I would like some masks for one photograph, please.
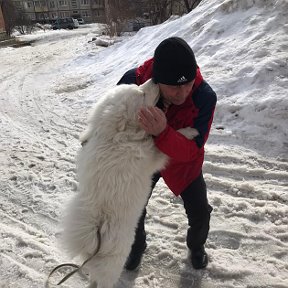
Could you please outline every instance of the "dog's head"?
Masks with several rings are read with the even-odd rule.
[[[128,129],[137,128],[136,130],[141,130],[140,126],[139,128],[138,118],[137,116],[140,108],[144,106],[155,106],[159,99],[160,92],[159,90],[159,86],[150,79],[150,80],[139,86],[135,85],[125,85],[126,87],[123,86],[123,91],[126,90],[125,96],[121,93],[124,101],[119,100],[121,106],[120,110],[121,114],[121,117],[119,113],[118,131],[124,131]]]
[[[139,89],[144,92],[143,98],[144,96],[144,105],[147,106],[155,106],[159,99],[160,94],[159,85],[154,83],[152,79],[151,79],[139,86]]]
[[[134,125],[138,124],[137,117],[138,112],[141,107],[146,106],[155,106],[159,98],[160,93],[159,86],[150,79],[150,80],[139,86],[135,85],[127,85],[123,86],[123,90],[126,89],[124,96],[121,92],[120,94],[123,101],[119,99],[119,104],[123,106],[121,108],[122,112],[122,123],[127,124]]]
[[[115,139],[116,134],[120,134],[126,133],[132,136],[133,135],[137,138],[145,137],[145,132],[140,128],[137,117],[139,109],[143,106],[155,106],[159,98],[160,93],[159,86],[150,79],[142,85],[138,86],[135,84],[124,84],[117,86],[112,89],[97,103],[92,115],[90,117],[88,130],[83,134],[80,140],[83,141],[87,141],[90,137],[94,135],[98,137],[112,138]],[[124,135],[118,135],[118,140]]]

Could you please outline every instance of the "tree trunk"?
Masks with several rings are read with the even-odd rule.
[[[201,1],[202,0],[195,0],[191,2],[191,6],[189,3],[191,1],[187,0],[183,0],[188,13],[192,11]]]

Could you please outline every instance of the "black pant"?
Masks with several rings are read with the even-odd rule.
[[[184,207],[187,215],[189,227],[187,233],[187,237],[186,239],[188,248],[192,250],[204,245],[208,236],[209,229],[210,215],[212,211],[212,207],[208,203],[207,195],[206,184],[204,180],[202,172],[180,195],[182,198],[184,203]],[[145,246],[146,240],[146,235],[145,228],[144,224],[146,215],[146,205],[139,220],[135,235],[135,240],[132,246],[132,251],[135,252],[143,250]],[[149,199],[156,184],[161,176],[159,172],[153,175],[151,188],[151,192],[147,201],[147,205]]]

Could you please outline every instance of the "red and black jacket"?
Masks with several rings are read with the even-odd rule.
[[[169,162],[165,169],[161,171],[161,175],[167,185],[176,196],[180,195],[183,190],[200,175],[204,159],[204,146],[208,138],[217,100],[216,94],[203,78],[198,67],[194,87],[184,103],[180,105],[170,105],[166,114],[168,124],[166,128],[161,134],[154,138],[154,141],[159,150],[170,157]],[[142,84],[152,77],[153,59],[149,59],[141,67],[127,71],[117,84],[130,84],[134,83],[138,85]],[[191,127],[197,129],[200,134],[191,141],[177,131],[179,128]],[[156,105],[161,109],[161,101]]]

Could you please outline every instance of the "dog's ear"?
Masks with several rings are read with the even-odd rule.
[[[159,85],[154,83],[152,79],[147,80],[146,82],[139,86],[139,87],[145,94],[152,95],[158,95],[159,93]]]
[[[92,132],[91,134],[91,130],[90,127],[88,128],[83,132],[82,133],[81,135],[80,133],[79,139],[82,146],[82,143],[84,143],[88,142],[88,140],[91,136]]]

